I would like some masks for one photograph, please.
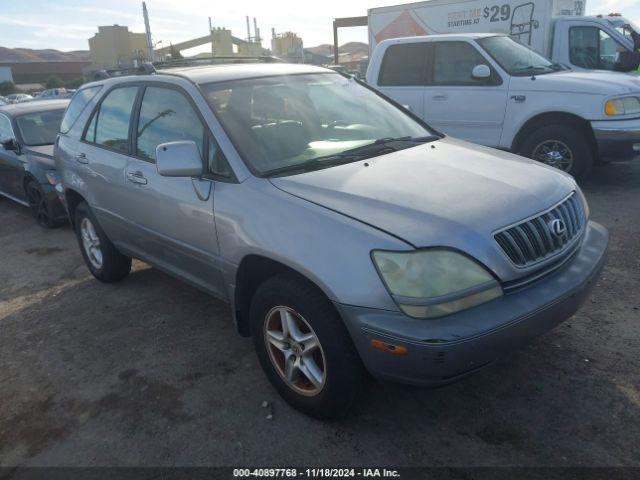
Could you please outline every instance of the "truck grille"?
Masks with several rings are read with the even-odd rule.
[[[555,255],[564,250],[582,233],[586,222],[586,217],[581,199],[577,193],[573,192],[570,196],[554,207],[543,213],[497,232],[494,237],[504,252],[514,264],[520,267],[527,267]],[[561,231],[564,225],[564,232]]]

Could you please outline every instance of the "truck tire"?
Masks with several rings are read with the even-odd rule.
[[[560,169],[578,178],[584,178],[590,171],[593,164],[593,155],[590,143],[581,129],[577,126],[552,124],[540,128],[531,133],[523,142],[521,150],[522,155]]]
[[[80,250],[87,266],[94,277],[103,283],[111,283],[119,281],[126,277],[130,273],[132,259],[120,253],[110,241],[102,230],[86,202],[80,202],[75,210],[75,230]]]
[[[279,393],[291,406],[310,416],[321,419],[333,419],[345,416],[366,382],[367,375],[344,323],[328,298],[311,283],[295,273],[284,273],[270,278],[258,288],[251,301],[250,314],[253,341],[261,365],[268,378]]]

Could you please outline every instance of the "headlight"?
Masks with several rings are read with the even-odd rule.
[[[622,98],[608,100],[605,104],[605,113],[609,116],[622,115],[635,114],[640,113],[640,98],[636,97],[626,97]]]
[[[440,317],[484,303],[503,295],[500,285],[487,270],[476,262],[461,254],[449,250],[434,249],[406,252],[373,251],[373,260],[387,288],[403,312],[412,317],[427,318]]]

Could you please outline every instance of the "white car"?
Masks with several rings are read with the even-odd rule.
[[[640,152],[640,78],[631,74],[601,71],[572,71],[551,62],[543,56],[503,35],[487,34],[461,34],[401,38],[382,41],[375,49],[367,71],[367,83],[443,132],[465,140],[518,153],[564,170],[576,176],[586,175],[595,160],[632,158]]]
[[[9,104],[20,103],[32,100],[33,98],[31,95],[22,93],[13,93],[15,94],[11,94],[6,97],[8,101]]]

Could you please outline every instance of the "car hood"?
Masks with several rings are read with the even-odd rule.
[[[632,93],[640,93],[640,78],[636,75],[627,73],[600,71],[563,71],[535,76],[534,82],[531,76],[511,77],[510,89],[519,89],[531,91],[584,93],[603,95],[614,95]]]
[[[54,146],[52,143],[51,145],[33,146],[29,146],[25,147],[24,152],[31,160],[36,162],[48,168],[54,169],[55,167],[54,157],[53,156]]]
[[[271,182],[279,189],[380,229],[416,247],[447,246],[467,252],[489,265],[495,265],[505,260],[491,236],[495,230],[527,218],[556,204],[576,188],[573,178],[552,168],[515,155],[453,139],[448,138],[355,163],[286,177],[272,178]]]

